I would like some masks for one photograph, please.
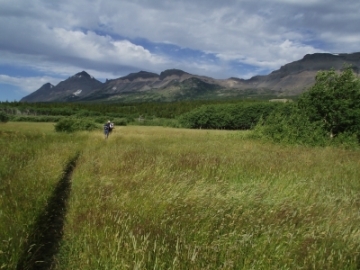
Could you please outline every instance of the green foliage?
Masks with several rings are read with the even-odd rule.
[[[315,85],[302,95],[299,100],[299,108],[305,111],[308,117],[311,122],[318,122],[322,124],[324,128],[331,138],[335,137],[342,133],[356,133],[360,140],[360,80],[353,72],[351,67],[347,67],[340,75],[333,70],[329,71],[322,71],[317,74]]]
[[[180,124],[185,127],[190,128],[217,129],[238,130],[243,130],[250,129],[255,126],[261,117],[266,118],[276,107],[284,105],[283,104],[279,104],[264,102],[256,102],[258,103],[246,104],[248,103],[230,104],[210,105],[201,107],[191,111],[181,116],[179,119]]]
[[[179,128],[182,126],[178,123],[180,122],[176,119],[158,118],[150,118],[141,120],[137,119],[133,119],[133,120],[130,124],[130,125],[145,126],[159,126],[168,127]]]
[[[205,105],[238,104],[249,104],[254,103],[254,100],[239,100],[234,99],[230,100],[194,100],[175,102],[159,102],[115,103],[33,103],[11,102],[0,102],[0,109],[11,116],[30,116],[35,118],[28,118],[29,121],[36,121],[35,117],[49,116],[60,116],[87,117],[94,118],[96,122],[101,123],[109,119],[122,118],[126,118],[128,123],[132,119],[137,119],[140,115],[147,118],[151,117],[162,118],[175,119],[183,114]]]
[[[104,124],[109,120],[117,126],[126,126],[128,124],[129,120],[126,118],[114,118],[106,116],[98,116],[100,117],[90,118],[94,120],[94,122],[101,124]]]
[[[0,111],[0,121],[1,123],[5,123],[9,121],[9,116],[4,112]]]
[[[271,113],[267,119],[261,119],[255,128],[252,137],[265,138],[277,143],[297,144],[312,145],[326,145],[326,135],[321,125],[316,122],[310,122],[306,115],[294,104],[289,103],[284,106],[279,107]]]
[[[260,121],[254,131],[253,136],[257,137],[266,138],[277,142],[323,146],[328,145],[337,145],[354,146],[359,144],[360,138],[360,80],[353,72],[351,68],[347,67],[340,75],[333,70],[327,71],[322,71],[317,74],[316,83],[308,91],[301,95],[297,103],[293,104],[288,104],[284,107],[274,111],[267,119]]]
[[[62,119],[65,117],[63,116],[56,116],[48,115],[50,116],[44,115],[37,116],[29,115],[15,115],[17,116],[13,116],[11,120],[15,122],[57,122]]]
[[[128,122],[126,118],[115,118],[110,121],[116,125],[114,126],[126,126]]]
[[[60,132],[66,132],[85,131],[89,131],[93,130],[98,129],[98,125],[95,123],[86,119],[68,118],[64,118],[55,124],[55,131]]]

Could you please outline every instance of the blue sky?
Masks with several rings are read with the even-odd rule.
[[[229,0],[223,1],[213,0],[75,0],[50,1],[46,0],[0,0],[0,101],[11,101],[18,100],[40,88],[44,84],[49,82],[55,85],[73,75],[84,70],[101,81],[118,78],[141,70],[158,73],[168,69],[177,68],[193,74],[221,78],[237,77],[246,79],[259,74],[267,74],[287,63],[301,59],[304,55],[319,52],[342,53],[360,52],[360,32],[358,28],[360,24],[360,1],[356,0]]]

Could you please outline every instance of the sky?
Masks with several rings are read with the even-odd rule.
[[[39,0],[0,0],[0,101],[17,101],[40,88],[44,84],[49,82],[55,85],[62,81],[83,70],[101,81],[122,77],[134,72],[146,71],[160,74],[163,70],[176,68],[192,74],[207,76],[219,79],[234,77],[246,79],[256,75],[266,75],[288,63],[302,59],[306,54],[321,53],[351,53],[360,51],[360,0],[354,0],[116,0],[63,0],[59,1]]]

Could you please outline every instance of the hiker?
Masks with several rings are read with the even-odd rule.
[[[111,133],[114,128],[114,123],[111,122],[109,128],[109,133]]]
[[[110,123],[110,119],[104,126],[104,130],[105,138],[107,139],[109,135],[111,122]]]

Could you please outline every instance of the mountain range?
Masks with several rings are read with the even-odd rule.
[[[20,100],[22,102],[119,102],[172,101],[202,99],[212,99],[262,97],[286,97],[299,95],[314,84],[317,71],[334,69],[340,71],[347,65],[351,65],[355,73],[359,74],[360,66],[360,52],[348,54],[343,53],[337,54],[322,53],[308,54],[301,59],[287,64],[267,75],[259,75],[248,79],[244,79],[232,77],[227,79],[215,79],[210,77],[191,74],[181,70],[175,69],[166,70],[158,74],[150,72],[142,71],[115,79],[107,80],[103,83],[91,76],[85,71],[80,72],[61,82],[55,86],[49,83],[44,84],[39,89]]]

